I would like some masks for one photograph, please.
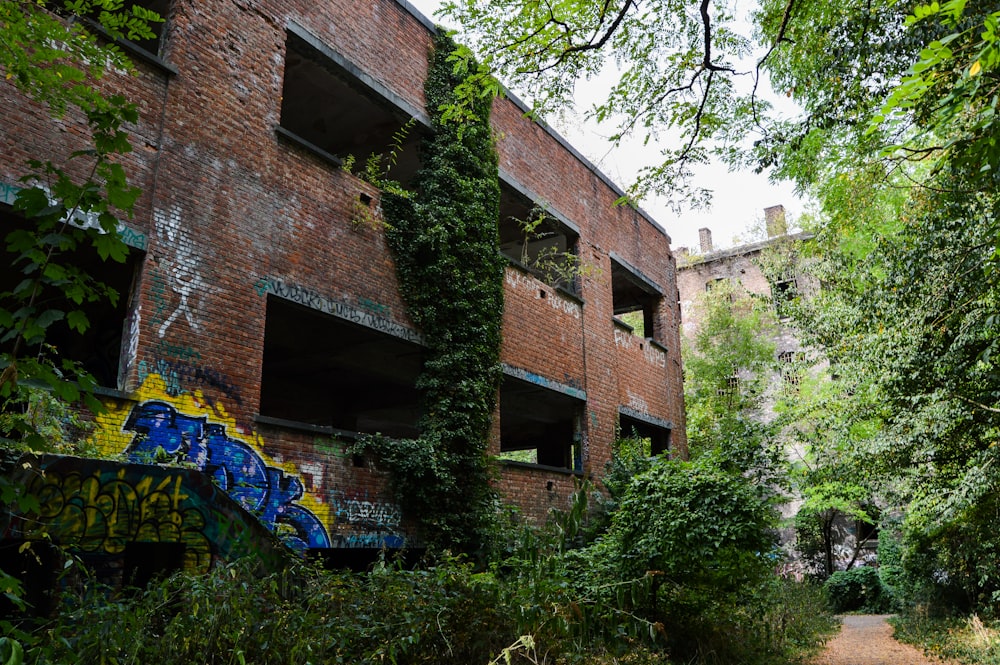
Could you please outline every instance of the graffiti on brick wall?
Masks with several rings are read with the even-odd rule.
[[[582,308],[580,304],[555,292],[550,292],[549,288],[544,286],[539,280],[516,269],[508,267],[505,272],[505,283],[512,288],[524,290],[533,293],[536,298],[545,297],[550,307],[562,313],[578,319],[582,318]]]
[[[261,277],[253,286],[261,297],[267,293],[272,293],[280,297],[316,310],[417,344],[423,344],[422,339],[418,332],[400,324],[385,316],[390,313],[389,308],[383,305],[377,305],[369,300],[359,301],[362,306],[358,307],[331,298],[305,287],[292,283],[287,283],[276,277]]]
[[[315,496],[305,491],[299,470],[292,464],[279,463],[263,454],[263,446],[256,434],[246,434],[220,404],[207,400],[201,392],[170,394],[170,387],[159,374],[149,374],[137,392],[138,402],[112,407],[97,417],[96,443],[110,452],[125,451],[131,461],[150,463],[164,457],[176,462],[185,462],[207,474],[221,488],[294,549],[331,546],[325,523],[329,521],[330,509]]]
[[[187,414],[162,401],[147,401],[134,406],[124,426],[125,430],[136,433],[126,452],[132,461],[147,461],[164,453],[174,459],[189,462],[209,475],[217,485],[274,531],[292,548],[301,551],[307,548],[331,546],[325,528],[317,516],[297,503],[305,494],[300,478],[280,468],[267,465],[258,453],[248,444],[230,436],[225,425],[208,421],[208,416]]]
[[[156,375],[162,377],[165,383],[167,393],[173,397],[193,388],[214,388],[239,405],[242,405],[242,394],[239,386],[225,374],[210,368],[184,360],[158,357],[152,359],[140,361],[138,368],[138,376],[140,383],[150,376]]]
[[[340,547],[403,547],[401,507],[360,490],[325,486],[329,466],[350,464],[351,456],[344,450],[314,443],[319,453],[280,461],[265,453],[261,435],[241,428],[220,403],[209,400],[199,391],[171,394],[171,387],[161,374],[149,374],[136,393],[136,402],[121,404],[109,403],[109,410],[97,416],[96,444],[109,453],[126,452],[131,461],[148,463],[165,458],[199,470],[293,549]],[[187,347],[173,347],[171,353],[192,358],[198,353]]]
[[[199,475],[183,469],[124,465],[108,461],[51,456],[22,468],[18,480],[29,494],[38,498],[38,508],[14,521],[14,537],[29,539],[51,539],[84,554],[121,556],[130,542],[180,543],[184,545],[184,569],[190,572],[206,572],[218,558],[228,559],[248,553],[250,544],[232,536],[246,532],[247,524],[240,524],[240,515],[222,504],[218,489]]]
[[[160,338],[165,336],[169,328],[177,321],[184,318],[193,332],[201,331],[200,312],[204,303],[204,296],[210,288],[200,271],[198,261],[182,228],[181,212],[179,208],[175,207],[167,212],[158,209],[153,211],[153,215],[158,237],[164,247],[172,252],[172,257],[162,259],[170,276],[169,281],[170,288],[177,297],[177,302],[157,331]]]

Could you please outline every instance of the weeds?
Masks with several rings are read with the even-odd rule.
[[[979,616],[940,618],[926,616],[916,611],[890,620],[895,628],[895,635],[899,640],[911,644],[942,658],[954,660],[969,665],[1000,665],[1000,620],[983,621]]]

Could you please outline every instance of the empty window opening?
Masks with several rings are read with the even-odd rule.
[[[641,454],[647,457],[656,456],[668,452],[670,448],[670,440],[671,430],[667,427],[652,424],[620,413],[619,418],[619,438],[628,439],[634,445],[641,446]]]
[[[100,386],[113,389],[118,388],[119,367],[126,320],[133,288],[142,260],[143,252],[131,248],[124,263],[102,259],[90,244],[53,255],[52,265],[72,266],[99,283],[111,288],[117,293],[117,302],[113,303],[103,296],[94,302],[72,303],[56,290],[44,291],[36,300],[36,305],[41,309],[59,310],[64,312],[81,311],[90,324],[83,333],[69,327],[65,318],[54,323],[47,329],[44,339],[44,346],[21,350],[20,354],[36,355],[41,351],[52,359],[69,359],[80,363],[83,369],[91,374]],[[0,237],[6,238],[7,234],[17,229],[31,230],[31,222],[12,212],[9,207],[0,206]],[[14,255],[7,253],[8,260],[0,262],[0,292],[12,291],[23,279],[19,266],[12,266],[10,259]],[[0,348],[7,352],[12,350],[13,340],[8,340]]]
[[[785,351],[778,354],[778,358],[780,365],[780,369],[783,380],[790,385],[795,386],[800,384],[802,372],[802,365],[805,355],[801,352]]]
[[[379,433],[392,437],[409,438],[418,436],[419,398],[415,385],[423,364],[423,349],[417,344],[269,295],[267,305],[259,413],[264,416],[329,427],[352,432]]]
[[[500,459],[530,463],[565,469],[582,470],[582,461],[580,441],[580,416],[584,403],[577,398],[506,375],[501,385],[500,402],[500,424],[501,428]]]
[[[417,146],[421,132],[408,114],[365,84],[344,65],[340,64],[296,34],[288,32],[286,44],[286,55],[280,125],[286,135],[334,159],[355,173],[365,172],[370,162],[379,174],[404,183],[409,183],[419,166]]]
[[[500,250],[508,258],[526,269],[550,286],[564,289],[575,295],[578,290],[577,279],[583,270],[577,254],[578,234],[505,181],[501,180],[500,218],[499,222]]]
[[[795,279],[783,279],[774,282],[772,286],[772,294],[775,310],[780,318],[789,318],[791,311],[791,305],[797,294],[797,285]]]
[[[628,326],[634,335],[645,338],[657,338],[655,323],[656,312],[662,301],[662,295],[649,283],[620,261],[612,259],[612,284],[614,317]]]

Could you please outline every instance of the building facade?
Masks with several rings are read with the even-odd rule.
[[[433,26],[403,0],[301,2],[297,0],[152,0],[138,3],[166,17],[154,40],[124,46],[137,67],[136,77],[110,73],[104,82],[138,102],[140,112],[125,165],[131,181],[143,190],[133,218],[122,220],[120,232],[132,250],[126,264],[103,264],[81,255],[80,262],[123,295],[118,305],[95,308],[85,338],[53,332],[61,352],[82,362],[99,379],[108,410],[98,417],[94,439],[101,448],[143,463],[165,455],[193,464],[294,548],[329,550],[404,547],[413,537],[379,472],[345,448],[360,432],[403,437],[416,435],[419,398],[415,385],[425,342],[400,296],[380,221],[379,190],[353,173],[372,154],[398,153],[389,176],[406,183],[419,165],[418,139],[430,131],[423,93]],[[499,489],[531,519],[542,520],[552,507],[563,508],[578,476],[601,476],[620,427],[650,438],[654,452],[686,453],[675,265],[666,232],[641,210],[614,204],[623,193],[553,131],[528,119],[518,100],[501,96],[492,109],[500,166],[499,250],[507,256],[502,354],[503,376],[490,451],[500,459]],[[43,154],[57,160],[84,146],[84,125],[72,116],[57,120],[0,82],[5,113],[0,164],[0,221],[5,229],[26,223],[10,209],[26,160]],[[642,312],[642,337],[618,316]],[[527,234],[523,221],[541,214],[543,224]],[[551,270],[553,260],[587,270]],[[168,538],[146,531],[132,539]],[[143,481],[131,482],[139,502]],[[3,268],[4,285],[16,277]]]

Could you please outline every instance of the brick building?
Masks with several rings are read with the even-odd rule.
[[[101,382],[109,410],[98,418],[95,440],[104,449],[149,462],[159,451],[191,461],[289,544],[304,549],[402,547],[411,535],[386,491],[385,478],[344,449],[359,431],[405,437],[416,433],[418,398],[413,382],[421,366],[423,341],[396,289],[393,261],[379,225],[379,191],[344,168],[388,150],[396,131],[409,128],[392,177],[406,182],[419,164],[418,138],[430,130],[422,93],[433,26],[403,0],[303,2],[299,0],[148,0],[140,3],[167,17],[155,40],[125,45],[139,72],[134,78],[111,73],[106,80],[137,102],[141,113],[126,166],[132,183],[143,189],[134,218],[122,221],[121,233],[133,250],[126,265],[89,263],[91,270],[124,294],[118,307],[95,308],[87,338],[53,337],[64,353],[83,361]],[[641,210],[613,204],[623,193],[553,131],[525,118],[523,105],[508,96],[495,101],[493,115],[501,173],[500,249],[507,257],[502,357],[504,375],[491,450],[502,459],[498,483],[504,494],[534,520],[565,504],[577,476],[602,474],[619,426],[649,437],[654,451],[685,452],[675,266],[666,233]],[[6,229],[23,223],[9,208],[28,157],[61,159],[81,146],[82,123],[71,117],[56,121],[0,82],[5,113],[0,162],[0,221]],[[568,278],[537,267],[538,256],[573,257],[589,269]],[[518,223],[540,208],[545,211],[542,231],[526,238]],[[644,337],[616,317],[642,311]],[[132,479],[135,502],[143,502],[141,479]],[[132,540],[178,538],[146,533]],[[179,517],[188,533],[199,523]],[[15,277],[2,267],[4,285]]]
[[[788,320],[782,309],[794,298],[814,293],[818,286],[814,278],[804,270],[798,254],[798,245],[813,236],[807,233],[788,233],[784,207],[777,205],[765,209],[767,239],[722,250],[714,249],[710,228],[699,229],[699,247],[697,252],[692,252],[687,248],[678,248],[677,282],[683,321],[681,336],[692,338],[700,323],[700,314],[697,304],[698,296],[724,280],[737,284],[748,292],[771,300],[781,323]],[[779,324],[774,341],[780,358],[790,360],[802,349],[792,327]]]

